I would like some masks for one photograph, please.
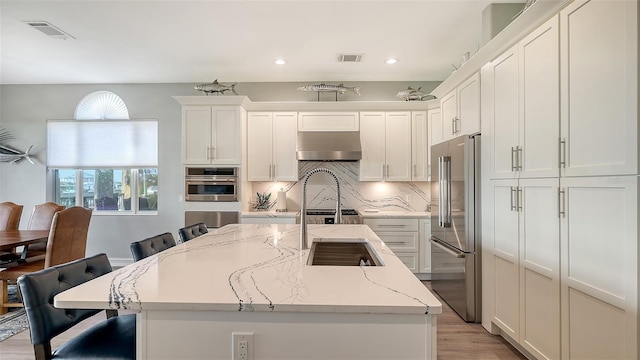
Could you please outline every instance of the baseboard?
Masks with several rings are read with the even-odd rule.
[[[429,273],[414,273],[414,274],[418,279],[422,281],[427,280],[431,280],[431,274]]]
[[[532,360],[536,360],[537,358],[528,351],[517,342],[500,329],[498,334],[497,335],[502,337],[503,338],[511,345],[528,359]]]

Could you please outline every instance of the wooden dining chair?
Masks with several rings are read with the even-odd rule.
[[[26,230],[50,230],[54,215],[58,212],[64,210],[66,207],[53,202],[48,202],[36,205],[33,210]],[[36,243],[29,246],[28,251],[29,256],[32,260],[37,257],[44,257],[46,253],[46,242]]]
[[[85,257],[87,237],[89,225],[92,213],[91,209],[75,206],[55,213],[52,222],[51,228],[47,242],[46,253],[44,259],[25,263],[8,268],[0,272],[0,299],[2,303],[0,309],[0,314],[6,313],[9,307],[21,307],[23,303],[8,303],[8,283],[15,283],[19,276],[41,270],[52,266],[61,264]]]
[[[19,205],[12,202],[2,202],[0,205],[0,231],[7,231],[18,230],[21,217],[23,209],[23,205]]]

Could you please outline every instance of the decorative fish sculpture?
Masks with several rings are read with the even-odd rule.
[[[403,98],[406,101],[416,101],[431,100],[437,98],[434,96],[421,91],[421,87],[414,89],[409,87],[405,90],[401,91],[397,93],[397,97]]]
[[[343,94],[348,91],[351,91],[355,93],[360,96],[360,92],[361,86],[355,87],[345,87],[344,84],[334,85],[321,83],[321,84],[302,86],[297,88],[297,90],[305,91],[324,92],[332,92],[336,93]]]
[[[1,144],[8,140],[14,139],[12,135],[9,132],[2,128],[0,128],[0,162],[8,162],[11,164],[18,162],[24,159],[28,160],[32,165],[34,162],[30,157],[29,153],[34,145],[30,146],[27,151],[23,153],[6,145]]]
[[[236,83],[229,85],[219,83],[217,79],[211,83],[201,84],[195,85],[193,89],[204,92],[207,96],[212,93],[220,94],[224,94],[225,91],[231,91],[233,94],[238,95],[235,90]]]

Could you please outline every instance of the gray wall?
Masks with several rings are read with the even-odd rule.
[[[156,118],[159,123],[159,185],[160,191],[158,215],[133,216],[119,215],[98,215],[93,217],[90,228],[87,249],[87,255],[103,252],[107,253],[115,266],[130,259],[129,244],[133,241],[167,231],[172,232],[177,239],[177,229],[183,225],[183,206],[180,199],[183,194],[183,167],[181,163],[181,106],[171,97],[178,95],[202,95],[193,89],[193,84],[88,84],[84,85],[0,85],[0,125],[8,130],[15,138],[8,145],[23,151],[32,145],[36,166],[23,161],[17,164],[0,163],[0,201],[12,201],[25,206],[21,224],[26,227],[33,206],[52,199],[48,186],[46,163],[46,119],[72,119],[76,105],[86,95],[94,91],[105,90],[112,91],[120,96],[127,105],[131,118]],[[295,90],[299,86],[318,83],[241,83],[236,86],[236,91],[241,95],[246,95],[253,101],[316,101],[316,93]],[[345,83],[345,86],[362,86],[361,97],[349,92],[338,97],[340,101],[387,101],[400,100],[395,96],[397,92],[411,86],[415,88],[422,86],[424,91],[429,92],[437,86],[439,82],[370,82],[366,83]],[[322,95],[321,100],[333,101],[332,95]]]

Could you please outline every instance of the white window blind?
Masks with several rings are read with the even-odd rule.
[[[50,120],[47,123],[47,167],[52,168],[141,168],[158,167],[158,124],[156,120]]]

